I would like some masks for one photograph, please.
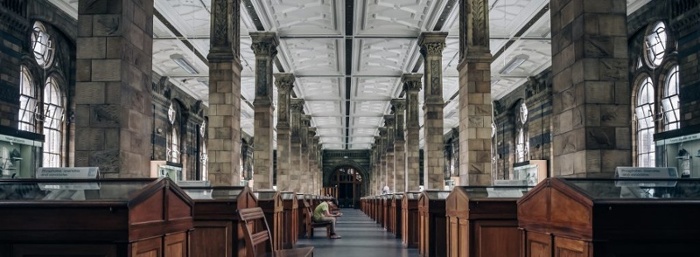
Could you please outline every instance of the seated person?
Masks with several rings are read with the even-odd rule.
[[[319,223],[331,223],[331,234],[330,239],[338,239],[342,236],[337,235],[335,229],[336,217],[342,216],[342,213],[338,212],[335,215],[330,212],[331,207],[336,208],[338,207],[337,199],[333,198],[332,199],[322,202],[314,209],[313,216],[312,218],[314,222]]]

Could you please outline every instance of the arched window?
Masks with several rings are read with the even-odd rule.
[[[665,84],[662,101],[662,108],[664,119],[664,131],[679,129],[679,118],[680,114],[679,105],[680,105],[678,91],[679,93],[678,69],[678,65],[674,65],[667,74]]]
[[[32,78],[27,67],[25,66],[21,66],[20,94],[20,106],[18,124],[18,129],[23,131],[36,132],[35,121],[35,112],[37,105],[37,96],[35,86]]]
[[[63,127],[63,112],[64,108],[63,101],[63,96],[54,77],[49,77],[45,83],[44,94],[43,115],[38,119],[43,119],[43,132],[45,139],[45,143],[43,149],[43,167],[59,167],[63,165],[61,155],[62,157]]]
[[[666,51],[667,42],[668,36],[667,36],[665,24],[662,22],[657,22],[654,26],[649,32],[646,36],[645,45],[646,51],[646,58],[649,65],[653,67],[658,67],[663,61]]]
[[[31,48],[33,52],[34,57],[38,65],[44,68],[51,66],[54,56],[55,48],[53,39],[44,26],[41,22],[35,22],[33,26],[33,30],[31,36]]]
[[[636,101],[635,114],[637,122],[637,165],[641,167],[651,167],[655,166],[655,151],[653,137],[655,125],[654,124],[654,107],[655,103],[654,98],[654,87],[652,81],[648,76],[642,80],[638,93]]]

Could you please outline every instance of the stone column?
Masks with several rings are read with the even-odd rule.
[[[381,136],[374,136],[373,155],[373,162],[372,179],[373,185],[372,189],[373,195],[378,195],[381,191],[380,181],[381,177],[381,167],[380,148]]]
[[[316,134],[316,127],[310,127],[307,132],[308,156],[308,170],[309,174],[308,176],[309,180],[304,182],[308,187],[310,192],[316,194],[320,193],[320,190],[315,190],[315,181],[317,177],[317,173],[316,166],[317,168],[316,157],[316,146],[314,143],[314,138]]]
[[[153,0],[132,0],[92,1],[80,0],[78,10],[79,20],[76,52],[77,64],[80,69],[77,73],[75,91],[76,119],[75,132],[82,140],[76,140],[75,151],[75,166],[98,166],[106,177],[150,177],[151,136],[153,115],[152,110],[151,82],[153,38]],[[2,66],[12,66],[8,63]]]
[[[391,109],[394,116],[395,123],[394,130],[394,159],[395,181],[394,183],[395,187],[395,192],[405,192],[407,187],[406,186],[406,154],[404,129],[405,109],[405,99],[392,99],[391,102],[392,107]]]
[[[379,189],[381,194],[384,188],[387,184],[388,180],[387,181],[388,176],[387,171],[387,158],[388,158],[386,149],[388,140],[388,129],[385,127],[380,127],[379,130],[380,139],[378,147],[379,157],[379,166],[380,171],[379,176]]]
[[[443,113],[444,101],[442,95],[442,51],[445,45],[446,32],[422,32],[418,43],[421,49],[420,51],[424,60],[424,82],[425,86],[424,97],[424,183],[424,189],[443,189],[444,181],[444,162]]]
[[[289,178],[291,183],[289,189],[301,193],[301,183],[304,174],[301,167],[301,118],[303,110],[304,100],[302,99],[291,99],[291,138],[290,169],[289,167],[290,174]]]
[[[489,10],[488,1],[482,0],[464,0],[460,7],[460,62],[458,67],[459,75],[459,113],[460,117],[459,136],[459,171],[460,185],[491,185],[491,132],[492,128],[491,85],[491,65],[492,57],[489,46]]]
[[[290,103],[291,91],[294,85],[295,79],[294,75],[291,73],[281,73],[274,75],[278,93],[277,108],[278,113],[277,118],[277,189],[280,191],[288,191],[292,190],[291,185],[293,182],[290,175],[290,165],[291,143],[290,138],[291,134],[290,127]]]
[[[394,168],[395,160],[394,145],[395,123],[395,119],[394,115],[384,115],[385,125],[387,129],[387,142],[385,147],[386,151],[386,156],[387,161],[386,168],[386,178],[387,184],[390,188],[390,192],[394,193],[396,189],[395,180],[395,166]]]
[[[422,74],[404,74],[402,77],[403,86],[406,93],[406,169],[407,191],[418,191],[420,186],[420,157],[419,134],[420,129],[419,120],[419,105],[418,94],[422,87],[421,80],[423,76]]]
[[[273,116],[274,106],[272,105],[273,99],[273,62],[277,53],[277,48],[279,42],[274,32],[251,32],[252,43],[251,47],[254,51],[256,60],[255,77],[254,122],[254,187],[256,190],[261,189],[271,189],[273,185],[273,135],[274,131],[273,124]]]
[[[550,5],[551,10],[553,94],[552,120],[553,124],[553,175],[575,177],[605,177],[612,176],[616,166],[630,166],[632,162],[630,135],[631,102],[629,85],[626,0],[551,0]]]
[[[323,175],[321,159],[322,152],[321,151],[321,145],[319,144],[320,138],[318,135],[315,135],[312,140],[314,147],[314,157],[313,178],[313,184],[312,182],[314,192],[319,192],[323,186]]]
[[[308,136],[308,132],[310,125],[310,115],[301,115],[300,135],[301,143],[300,168],[301,179],[299,182],[301,188],[301,192],[306,193],[312,193],[308,183],[311,180],[309,168],[309,151]]]

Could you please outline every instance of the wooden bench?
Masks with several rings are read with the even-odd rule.
[[[305,207],[303,208],[305,209],[304,213],[306,236],[308,238],[313,238],[314,232],[314,228],[321,227],[325,227],[326,229],[326,235],[329,239],[331,236],[331,231],[332,223],[330,222],[314,222],[312,216],[313,218],[313,211],[310,205],[306,203],[304,203]]]
[[[264,214],[260,207],[256,207],[252,208],[239,209],[238,213],[245,234],[245,243],[249,254],[254,257],[264,256],[275,257],[309,257],[313,256],[313,247],[303,247],[291,249],[275,249],[271,241],[270,229]]]

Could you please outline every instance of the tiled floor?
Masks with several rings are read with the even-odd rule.
[[[393,234],[386,231],[380,226],[359,210],[353,209],[342,209],[343,215],[337,222],[337,232],[343,238],[333,240],[325,237],[325,232],[323,228],[318,228],[315,232],[315,237],[311,239],[300,238],[297,245],[300,246],[306,246],[311,245],[315,247],[314,252],[314,257],[323,257],[327,256],[331,257],[418,257],[418,250],[404,248],[400,239],[396,238]]]

